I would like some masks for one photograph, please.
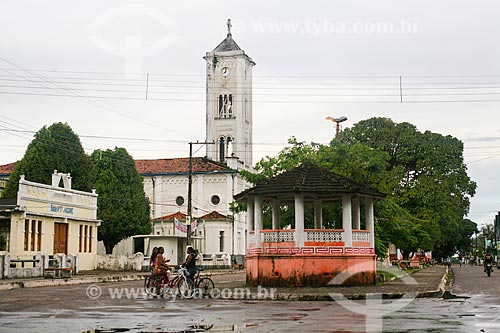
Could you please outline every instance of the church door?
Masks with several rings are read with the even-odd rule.
[[[67,254],[67,248],[68,228],[68,224],[64,223],[54,223],[54,254],[57,253],[62,253]]]

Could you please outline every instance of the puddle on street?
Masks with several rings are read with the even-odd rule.
[[[339,332],[366,332],[368,328],[378,328],[384,332],[481,332],[500,332],[500,319],[497,320],[500,307],[498,299],[475,295],[469,297],[451,297],[447,299],[414,299],[407,303],[403,303],[399,300],[386,300],[378,304],[378,300],[351,302],[314,302],[266,301],[255,303],[246,302],[202,300],[194,302],[173,303],[169,304],[158,302],[150,305],[145,312],[142,304],[128,307],[107,309],[100,307],[86,308],[86,311],[66,310],[35,312],[0,312],[0,333],[11,333],[38,332],[43,333],[66,332],[89,333],[151,333],[198,332],[299,332],[332,332],[332,328]]]
[[[127,328],[100,328],[89,330],[82,331],[81,333],[115,333],[128,332],[132,333],[136,332],[145,333],[157,333],[161,329],[160,333],[190,333],[209,332],[207,331],[216,332],[233,332],[239,330],[238,326],[232,325],[224,325],[226,326],[218,325],[190,325],[184,330],[174,330],[162,329],[156,326],[154,329],[155,330],[147,331],[148,328],[143,327]]]

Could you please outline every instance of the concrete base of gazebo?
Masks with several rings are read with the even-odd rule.
[[[246,257],[246,279],[247,283],[254,286],[277,287],[317,287],[331,285],[345,285],[345,286],[374,284],[376,280],[376,260],[373,248],[335,248],[327,247],[323,248],[313,247],[295,248],[255,248],[250,250]]]

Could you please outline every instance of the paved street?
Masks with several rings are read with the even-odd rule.
[[[460,297],[447,300],[436,298],[413,298],[410,294],[400,299],[383,300],[377,297],[356,301],[345,300],[327,301],[279,301],[200,299],[186,300],[158,299],[147,297],[142,291],[142,281],[137,281],[66,286],[16,289],[0,291],[1,300],[0,307],[0,332],[192,332],[196,331],[253,332],[370,332],[436,332],[499,332],[500,324],[496,319],[500,306],[500,271],[496,271],[489,279],[480,267],[453,267],[456,281],[450,288],[453,293]],[[242,273],[215,277],[219,286],[241,285]],[[100,294],[95,293],[99,288]]]
[[[483,272],[483,268],[479,266],[467,266],[461,267],[455,264],[452,268],[455,275],[455,282],[451,289],[454,293],[459,294],[463,293],[471,295],[478,294],[490,295],[495,298],[495,297],[500,299],[500,270],[494,269],[491,277],[487,277],[486,273]]]

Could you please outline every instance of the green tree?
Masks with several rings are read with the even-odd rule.
[[[433,241],[426,249],[433,250],[436,257],[446,257],[454,253],[460,246],[463,239],[459,230],[463,230],[464,216],[468,213],[470,205],[470,198],[475,194],[476,184],[467,176],[467,169],[463,159],[463,143],[452,136],[446,136],[428,131],[421,133],[412,125],[408,123],[397,124],[387,118],[372,118],[360,122],[340,134],[338,140],[350,145],[360,143],[378,150],[383,150],[389,154],[389,170],[400,170],[402,176],[392,189],[393,197],[396,203],[422,222],[421,227],[431,233]]]
[[[150,211],[149,202],[144,192],[142,177],[137,172],[133,158],[127,152],[124,148],[116,148],[113,150],[95,150],[91,156],[97,173],[97,178],[95,186],[98,194],[98,218],[103,221],[99,229],[99,240],[103,240],[107,253],[112,253],[112,249],[118,242],[127,237],[138,234],[149,234],[151,230]]]
[[[28,146],[26,151],[22,159],[16,163],[13,171],[8,180],[6,187],[2,193],[2,197],[16,197],[18,190],[20,175],[24,174],[27,180],[47,184],[51,184],[51,176],[55,170],[66,173],[70,173],[72,177],[72,187],[75,189],[89,192],[93,187],[95,176],[93,165],[90,157],[86,155],[79,138],[73,131],[67,123],[55,123],[48,127],[45,126],[36,133],[34,138]]]

